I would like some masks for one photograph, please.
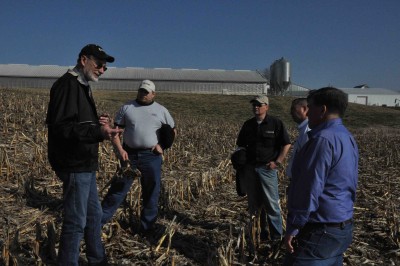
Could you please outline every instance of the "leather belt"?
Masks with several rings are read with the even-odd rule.
[[[123,145],[123,149],[129,154],[137,152],[147,151],[151,151],[153,149],[151,148],[132,148],[127,145],[124,142]]]
[[[353,219],[349,219],[347,220],[342,222],[336,223],[308,223],[304,226],[306,227],[313,228],[318,227],[322,227],[326,226],[327,227],[331,227],[342,228],[342,229],[347,225],[353,223]]]

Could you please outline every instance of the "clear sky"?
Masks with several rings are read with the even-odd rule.
[[[215,69],[240,70],[261,70],[270,66],[274,61],[283,57],[291,63],[291,82],[313,89],[329,85],[340,87],[352,87],[365,83],[372,87],[376,87],[400,90],[400,0],[394,0],[235,0],[111,0],[107,1],[71,0],[67,1],[53,0],[0,0],[0,64],[60,65],[70,66],[75,64],[80,48],[89,43],[97,43],[117,59],[111,66],[122,67]]]

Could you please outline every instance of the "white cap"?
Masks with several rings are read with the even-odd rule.
[[[139,88],[140,89],[144,89],[149,92],[154,92],[155,90],[155,85],[152,81],[148,80],[143,80]]]
[[[259,103],[268,105],[269,104],[269,100],[267,96],[265,95],[258,95],[254,97],[250,102],[251,103],[255,102],[259,102]]]

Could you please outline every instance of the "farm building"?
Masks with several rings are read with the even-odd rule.
[[[348,101],[351,103],[356,103],[364,105],[375,106],[390,106],[388,107],[400,106],[400,91],[395,91],[387,89],[377,88],[370,88],[366,87],[344,88],[339,88],[348,95]]]
[[[174,92],[200,93],[221,94],[243,94],[243,95],[267,93],[268,86],[267,81],[258,71],[242,70],[212,70],[184,69],[156,68],[152,69],[127,67],[123,68],[109,67],[98,83],[92,83],[92,88],[97,89],[126,90],[136,89],[143,79],[151,79],[156,83],[157,91]],[[56,79],[65,73],[71,66],[66,66],[44,65],[37,66],[18,64],[0,64],[0,87],[17,88],[50,88]]]
[[[296,84],[290,83],[287,89],[284,93],[285,96],[302,97],[307,97],[308,93],[309,93],[310,89],[307,88]]]
[[[348,102],[372,106],[386,106],[391,107],[400,106],[400,91],[395,91],[387,89],[379,88],[370,88],[367,86],[359,86],[352,88],[338,88],[348,95]],[[302,97],[307,97],[308,93],[310,89],[294,84],[290,84],[288,88],[284,94],[285,96]]]

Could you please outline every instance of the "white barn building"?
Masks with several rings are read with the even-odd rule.
[[[363,87],[361,88],[338,88],[348,95],[348,102],[371,106],[386,106],[391,107],[400,106],[400,91],[395,91],[387,89],[379,88],[373,88]]]
[[[164,92],[202,93],[206,94],[236,94],[240,95],[267,94],[268,86],[268,80],[257,71],[245,70],[212,70],[156,68],[152,69],[144,68],[134,68],[130,67],[124,68],[109,67],[98,83],[92,83],[91,86],[95,89],[122,90],[136,90],[142,80],[147,79],[153,80],[156,84],[158,92]],[[36,66],[20,64],[0,64],[0,87],[9,88],[50,88],[57,78],[63,75],[71,66],[66,66],[44,65]]]

